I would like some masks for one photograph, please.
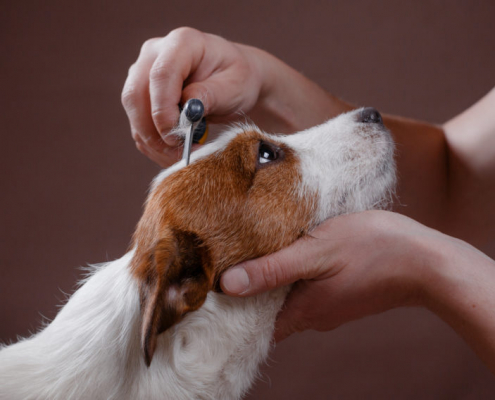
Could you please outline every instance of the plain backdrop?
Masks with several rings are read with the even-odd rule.
[[[457,114],[486,93],[495,83],[495,1],[459,1],[260,1],[94,1],[8,1],[0,3],[0,327],[0,341],[5,343],[35,331],[43,320],[53,318],[67,293],[72,293],[82,272],[78,267],[114,259],[124,253],[141,212],[148,184],[159,168],[136,151],[120,101],[120,92],[128,71],[145,39],[164,35],[178,26],[190,26],[268,50],[334,94],[360,105],[374,106],[381,111],[440,123]],[[495,397],[495,379],[467,346],[441,320],[421,309],[400,309],[358,321],[324,334],[311,332],[293,336],[277,347],[249,399],[486,399]]]

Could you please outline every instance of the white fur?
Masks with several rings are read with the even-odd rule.
[[[35,336],[3,349],[0,354],[0,400],[50,399],[54,400],[85,399],[89,400],[126,399],[185,399],[239,399],[254,379],[259,361],[265,357],[268,352],[273,329],[273,322],[285,296],[285,289],[243,300],[231,298],[211,291],[202,309],[187,316],[183,321],[160,336],[153,362],[148,369],[145,364],[140,346],[139,294],[136,281],[131,277],[128,265],[132,255],[132,251],[120,259],[100,267],[72,297],[49,326]]]
[[[359,122],[361,110],[356,110],[338,116],[320,125],[294,135],[277,138],[297,151],[301,163],[303,178],[302,192],[314,192],[318,194],[319,205],[315,223],[318,224],[328,218],[350,212],[357,212],[377,208],[383,208],[391,198],[395,181],[394,144],[388,131],[380,124],[365,123]]]
[[[77,290],[52,323],[39,333],[0,351],[0,400],[139,399],[239,399],[248,390],[256,375],[258,366],[268,353],[275,319],[287,292],[284,288],[250,298],[241,299],[210,292],[204,305],[198,310],[187,315],[183,321],[159,336],[152,364],[147,369],[140,347],[140,312],[138,287],[129,270],[131,251],[120,259],[97,268],[90,278]],[[303,184],[293,189],[300,195],[318,195],[318,205],[314,219],[315,225],[334,215],[377,207],[388,194],[394,182],[393,144],[387,131],[380,124],[358,123],[359,110],[343,115],[319,126],[292,136],[267,136],[292,148],[300,159]],[[229,131],[217,141],[202,148],[192,155],[192,162],[223,149],[241,129]],[[182,161],[157,176],[153,188],[166,177],[185,166]]]

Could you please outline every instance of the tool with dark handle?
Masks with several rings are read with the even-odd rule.
[[[204,104],[198,99],[190,99],[185,104],[182,112],[187,119],[191,124],[191,128],[187,133],[185,138],[182,159],[186,161],[186,165],[189,165],[192,147],[192,143],[202,143],[206,137],[207,129],[206,121],[203,117],[204,113]]]

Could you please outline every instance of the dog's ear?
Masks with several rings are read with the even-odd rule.
[[[140,297],[142,324],[141,329],[141,344],[144,354],[146,364],[150,366],[156,346],[158,335],[180,321],[188,312],[196,310],[204,303],[208,292],[212,288],[213,275],[208,254],[201,241],[194,233],[170,230],[148,249],[142,249],[138,243],[132,263],[133,272],[140,282]]]

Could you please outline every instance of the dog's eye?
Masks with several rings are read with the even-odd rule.
[[[279,152],[277,148],[276,147],[272,145],[267,143],[261,142],[259,146],[258,156],[258,160],[260,164],[264,164],[273,161],[277,160],[279,156]]]

